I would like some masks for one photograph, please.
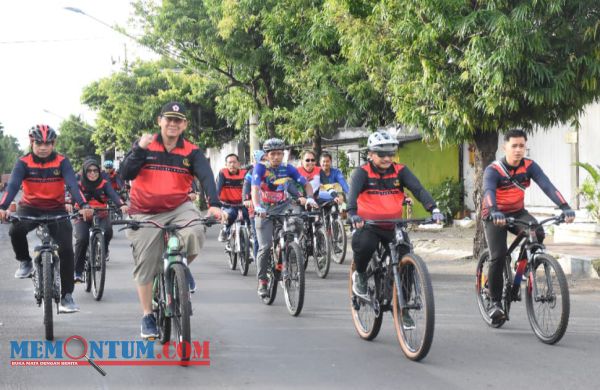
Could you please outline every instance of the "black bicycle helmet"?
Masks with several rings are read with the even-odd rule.
[[[284,150],[286,147],[285,143],[282,139],[276,138],[273,138],[266,140],[263,145],[263,150],[264,152],[268,152],[274,150]]]
[[[54,129],[47,125],[36,125],[29,130],[29,137],[31,141],[36,142],[42,142],[47,143],[55,141],[57,137],[57,135]]]

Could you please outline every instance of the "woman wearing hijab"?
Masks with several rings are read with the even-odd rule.
[[[79,187],[85,198],[91,207],[96,208],[106,208],[109,197],[126,215],[128,208],[114,190],[110,182],[101,175],[100,166],[99,162],[93,158],[89,158],[84,161],[83,165],[82,174],[79,181]],[[81,219],[77,219],[74,225],[75,239],[75,282],[83,282],[83,274],[85,263],[85,257],[89,241],[89,232],[92,222]],[[108,212],[104,211],[99,213],[100,219],[100,226],[104,229],[105,235],[105,251],[108,261],[108,249],[110,241],[113,235],[113,231]]]

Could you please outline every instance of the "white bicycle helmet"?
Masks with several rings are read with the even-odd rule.
[[[367,147],[369,151],[396,151],[398,147],[399,142],[392,136],[388,132],[382,131],[377,131],[368,136]]]

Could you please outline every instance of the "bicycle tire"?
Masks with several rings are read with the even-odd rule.
[[[330,268],[331,258],[331,249],[330,242],[326,233],[325,228],[322,226],[315,230],[315,239],[314,241],[316,245],[314,252],[315,268],[317,275],[321,278],[326,278],[328,274]]]
[[[286,306],[290,315],[297,316],[301,313],[303,307],[305,287],[305,271],[302,265],[303,255],[301,248],[296,242],[288,242],[285,254],[286,257],[284,263],[288,276],[283,282],[284,290],[284,294]]]
[[[250,258],[250,244],[247,230],[243,227],[240,231],[240,248],[239,265],[239,269],[242,276],[246,276],[248,272],[249,268]]]
[[[153,308],[155,315],[159,336],[159,343],[164,344],[170,341],[171,333],[171,318],[166,316],[166,305],[167,300],[165,294],[163,279],[163,274],[161,273],[155,277],[155,280],[153,284],[153,295],[154,299],[153,305],[156,304]]]
[[[91,245],[87,248],[87,252],[84,267],[85,289],[86,292],[90,292],[92,287],[92,279],[91,270],[92,266],[91,261]]]
[[[228,257],[229,262],[228,260],[230,270],[236,270],[237,262],[237,254],[235,250],[235,234],[232,232],[231,236],[230,236],[228,244],[229,244]],[[234,229],[233,225],[230,229]]]
[[[262,302],[267,305],[271,305],[274,301],[277,293],[277,284],[279,277],[279,272],[275,268],[275,260],[273,260],[273,254],[270,250],[270,255],[271,257],[268,264],[267,272],[268,286],[267,284],[268,295],[261,298]]]
[[[171,267],[171,274],[173,278],[173,287],[174,313],[171,319],[175,334],[176,340],[179,343],[177,349],[181,348],[181,361],[188,361],[192,352],[190,321],[191,311],[191,305],[189,287],[187,282],[186,271],[183,264],[173,264]]]
[[[560,340],[564,335],[568,326],[570,311],[570,302],[569,291],[567,281],[563,271],[559,263],[552,257],[546,254],[538,254],[534,256],[533,267],[529,274],[527,286],[526,299],[526,306],[528,318],[532,329],[537,338],[544,343],[549,344],[554,344]],[[547,321],[551,325],[557,323],[555,329],[547,331],[543,329],[547,319],[544,315],[557,306],[559,308],[560,319]],[[538,291],[544,299],[542,302],[535,302],[532,285],[534,277]],[[546,301],[548,292],[548,277],[552,286],[552,294],[549,301]],[[539,268],[543,265],[543,271]],[[544,272],[541,276],[537,274]]]
[[[377,315],[371,305],[363,300],[357,302],[358,308],[356,308],[353,299],[355,298],[352,289],[352,275],[356,268],[353,260],[350,269],[348,287],[349,291],[351,312],[354,326],[358,334],[362,339],[370,341],[374,339],[378,334],[381,328],[383,316],[383,310],[380,310]],[[375,276],[373,272],[372,262],[369,262],[366,273],[370,275],[368,279],[368,288],[372,290],[375,288]]]
[[[94,234],[92,242],[92,251],[91,255],[93,268],[91,266],[92,284],[92,293],[96,301],[100,301],[102,298],[104,289],[106,273],[106,259],[104,237],[100,232]]]
[[[338,218],[334,218],[336,219],[332,219],[331,230],[331,248],[332,258],[335,263],[340,264],[344,264],[347,248],[347,237],[344,225],[342,221]],[[339,236],[337,240],[335,236]]]
[[[492,303],[489,296],[488,283],[488,271],[490,260],[490,255],[489,250],[485,250],[481,255],[478,261],[476,269],[476,297],[480,313],[484,322],[489,326],[495,328],[499,328],[506,322],[506,318],[493,322],[488,313]],[[507,299],[505,299],[505,295],[503,292],[503,306],[507,315],[510,308],[510,302],[507,303]],[[507,290],[506,282],[508,278],[505,268],[503,272],[504,286],[504,291]]]
[[[50,341],[54,339],[53,328],[53,310],[54,292],[53,294],[54,286],[53,276],[52,255],[50,251],[43,251],[41,254],[42,271],[43,277],[43,284],[42,288],[43,294],[43,309],[44,315],[43,320],[45,331],[45,338]]]
[[[405,296],[407,306],[415,307],[415,311],[406,309],[408,313],[403,313],[399,306],[398,290],[394,282],[393,307],[393,314],[396,334],[402,350],[406,357],[414,361],[421,361],[428,353],[432,344],[435,325],[435,307],[433,291],[430,276],[425,263],[419,256],[412,252],[403,256],[398,266],[398,270],[401,284],[400,289]],[[414,323],[414,329],[409,329],[404,325],[403,315],[408,314]]]

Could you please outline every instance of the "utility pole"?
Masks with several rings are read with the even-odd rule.
[[[251,156],[255,150],[259,149],[259,140],[257,135],[258,123],[258,114],[254,113],[251,110],[249,118],[249,140],[250,152]]]

